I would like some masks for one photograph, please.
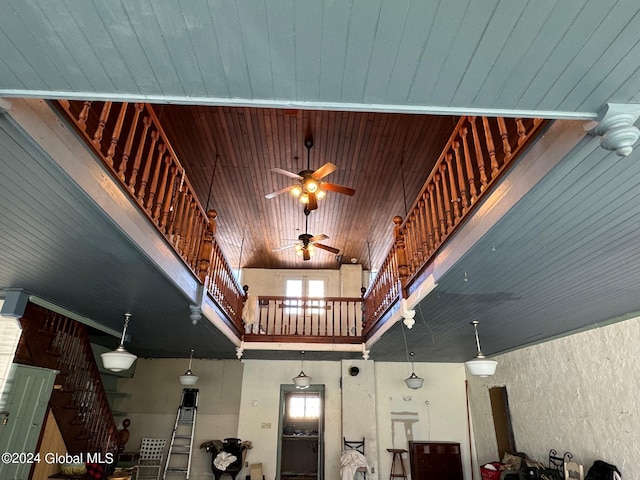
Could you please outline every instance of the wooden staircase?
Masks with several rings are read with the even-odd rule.
[[[50,400],[50,406],[70,454],[92,452],[105,454],[116,452],[115,436],[117,429],[91,348],[88,334],[85,325],[39,306],[30,303],[20,321],[23,331],[14,361],[18,363],[56,370],[58,373]]]

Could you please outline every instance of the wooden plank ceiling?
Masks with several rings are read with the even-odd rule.
[[[233,268],[335,268],[354,259],[366,269],[378,269],[394,238],[392,218],[396,215],[404,216],[432,169],[457,121],[457,117],[378,113],[165,105],[155,107],[159,118],[204,207],[213,208],[218,212],[218,240]],[[270,200],[264,195],[295,183],[295,179],[270,171],[277,167],[296,173],[307,168],[307,151],[304,145],[305,138],[313,138],[314,145],[310,151],[310,169],[315,170],[326,162],[333,162],[339,168],[326,177],[326,181],[354,188],[357,193],[352,197],[330,191],[308,218],[309,234],[325,234],[330,237],[322,243],[340,249],[340,263],[332,253],[321,250],[309,261],[304,261],[291,249],[273,252],[276,248],[294,243],[306,227],[303,206],[288,192]]]

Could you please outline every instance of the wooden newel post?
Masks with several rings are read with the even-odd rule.
[[[403,220],[401,216],[396,216],[392,219],[395,225],[394,230],[394,239],[398,272],[400,281],[403,288],[405,287],[406,282],[409,272],[405,247],[405,242],[403,233],[401,227]]]
[[[216,220],[217,216],[217,212],[214,210],[209,210],[207,213],[207,217],[209,221],[203,236],[198,261],[198,276],[201,282],[204,284],[210,268],[213,251],[213,240],[216,232],[217,226]]]

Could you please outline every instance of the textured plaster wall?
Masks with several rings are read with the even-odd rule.
[[[488,392],[488,387],[506,385],[517,449],[546,464],[549,450],[553,448],[560,453],[571,450],[576,461],[584,464],[586,469],[598,458],[618,466],[625,479],[640,479],[636,464],[640,454],[640,359],[638,355],[640,340],[640,318],[629,320],[590,330],[505,354],[495,358],[499,363],[495,376],[484,379],[469,376],[471,410],[479,465],[498,458]]]
[[[424,379],[423,388],[416,390],[409,389],[403,381],[411,373],[407,363],[389,363],[375,362],[376,385],[375,390],[377,412],[376,416],[378,437],[378,449],[380,478],[389,478],[392,456],[387,452],[387,448],[408,449],[408,440],[423,441],[450,441],[460,443],[464,478],[471,480],[470,453],[470,446],[467,417],[464,364],[415,363],[415,373]],[[405,468],[410,475],[409,458],[404,454]]]
[[[375,373],[375,362],[362,360],[342,360],[342,437],[352,441],[365,440],[365,454],[372,473],[367,476],[367,480],[376,480],[381,477],[378,465],[378,458],[377,423],[371,420],[376,418]],[[351,367],[358,368],[359,372],[355,376],[350,374]]]
[[[127,417],[131,420],[130,437],[126,450],[135,451],[140,448],[141,437],[166,438],[170,439],[183,389],[178,378],[187,368],[189,359],[138,359],[134,378],[129,379],[125,378],[119,380],[119,391],[130,394],[128,398],[119,400],[115,409],[127,411]],[[208,440],[236,437],[238,430],[238,420],[240,412],[240,398],[243,370],[243,364],[236,360],[213,360],[193,359],[192,371],[200,377],[194,388],[199,388],[197,417],[190,479],[213,479],[210,467],[211,456],[199,449],[199,445]]]

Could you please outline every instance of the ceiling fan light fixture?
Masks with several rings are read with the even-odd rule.
[[[310,193],[314,193],[318,190],[319,186],[317,182],[312,179],[310,179],[305,182],[305,187],[306,191]]]
[[[316,193],[316,197],[318,200],[322,199],[326,196],[326,192],[323,190],[319,188]]]
[[[294,197],[298,197],[300,196],[302,192],[302,188],[299,186],[294,186],[296,187],[292,188],[291,193]]]
[[[299,197],[299,201],[304,204],[308,204],[309,202],[309,195],[306,193],[302,193]]]

